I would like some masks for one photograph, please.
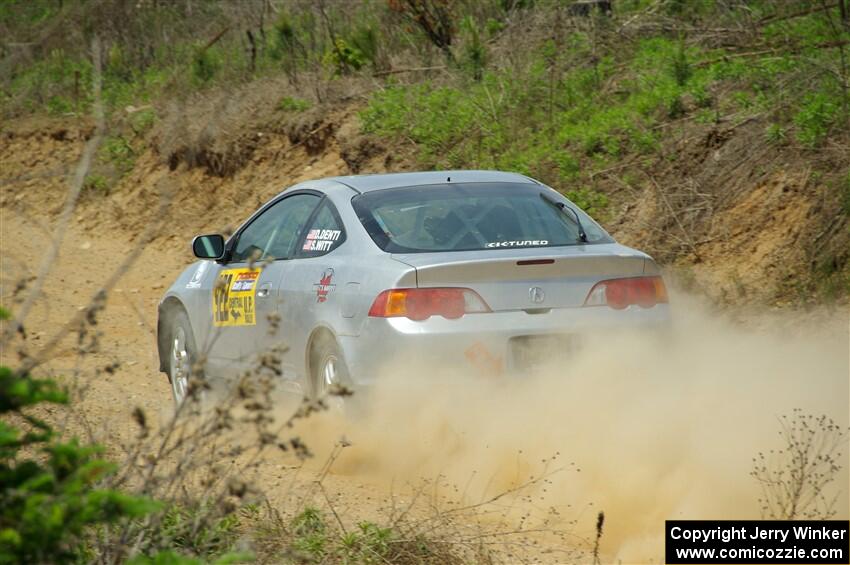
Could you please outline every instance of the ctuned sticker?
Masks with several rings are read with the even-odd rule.
[[[329,293],[334,289],[336,285],[332,283],[334,274],[334,270],[332,268],[328,268],[323,273],[318,283],[314,284],[314,288],[316,289],[317,302],[321,303],[326,301]]]
[[[260,269],[242,268],[221,270],[213,290],[213,318],[214,326],[220,327],[233,326],[247,326],[256,324],[255,305],[255,294],[256,284],[260,274]]]
[[[514,241],[491,242],[486,245],[487,248],[521,247],[532,246],[544,246],[549,245],[549,240],[516,240]]]
[[[341,230],[318,229],[311,229],[308,233],[302,248],[303,251],[328,251],[339,238],[341,234]]]

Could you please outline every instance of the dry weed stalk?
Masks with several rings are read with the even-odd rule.
[[[531,525],[529,508],[535,504],[535,494],[563,469],[548,470],[548,466],[539,476],[530,478],[475,502],[465,503],[443,493],[460,493],[442,475],[405,487],[407,503],[399,503],[399,498],[394,491],[389,494],[389,507],[382,510],[386,517],[381,525],[368,522],[346,523],[344,514],[338,511],[332,496],[324,483],[332,466],[349,443],[343,439],[335,447],[305,492],[299,494],[294,507],[314,517],[319,510],[309,505],[313,494],[318,493],[323,507],[333,516],[335,526],[323,524],[322,537],[336,539],[339,550],[323,554],[321,562],[420,563],[438,563],[442,564],[473,563],[515,562],[539,559],[542,543],[551,538],[570,539],[571,543],[543,551],[549,554],[559,554],[558,562],[574,562],[586,560],[588,552],[578,546],[589,546],[588,540],[554,526],[551,520],[560,518],[554,507],[539,524]],[[316,556],[291,551],[292,539],[299,534],[296,522],[283,519],[279,510],[267,507],[268,514],[257,542],[260,555],[272,559],[284,555],[298,562],[313,562]],[[369,540],[372,535],[378,536],[372,548],[364,539]],[[576,520],[570,520],[568,526],[576,525]],[[345,553],[351,549],[356,549],[356,553]]]
[[[86,144],[72,179],[63,209],[54,232],[49,250],[44,256],[37,276],[31,289],[12,322],[7,325],[0,337],[0,345],[5,346],[14,335],[22,330],[24,322],[37,298],[41,295],[42,288],[58,256],[61,245],[67,230],[93,159],[106,131],[105,118],[101,94],[102,81],[101,60],[101,41],[96,35],[92,40],[91,51],[93,65],[92,78],[93,103],[92,110],[96,126],[94,134]]]
[[[766,453],[760,452],[753,460],[753,469],[750,474],[760,485],[762,493],[760,500],[762,518],[787,520],[796,519],[825,520],[834,517],[836,513],[835,507],[840,491],[830,496],[827,491],[844,465],[843,450],[847,445],[850,430],[841,427],[825,415],[817,417],[805,413],[800,409],[795,409],[790,416],[784,415],[779,418],[781,429],[779,433],[784,448]]]
[[[224,390],[215,389],[203,374],[203,357],[193,365],[187,395],[162,426],[155,428],[145,410],[136,406],[131,415],[138,429],[136,438],[123,446],[124,454],[117,472],[106,481],[104,487],[147,496],[160,502],[163,507],[140,521],[125,521],[101,529],[91,544],[95,561],[102,563],[117,563],[135,555],[182,548],[201,556],[220,553],[234,543],[237,535],[233,521],[242,513],[254,514],[261,503],[268,505],[261,485],[252,482],[252,475],[263,463],[263,455],[271,450],[290,452],[302,461],[313,455],[305,443],[290,431],[295,423],[327,408],[326,398],[306,400],[288,417],[281,421],[276,417],[275,384],[279,376],[281,347],[258,357],[254,366]],[[92,313],[78,330],[79,341],[83,342],[93,336],[90,327],[96,324],[96,308],[89,308]],[[75,415],[88,430],[93,427],[83,412]],[[80,357],[94,354],[96,346],[79,349]]]

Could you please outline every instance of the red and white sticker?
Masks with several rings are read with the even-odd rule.
[[[318,229],[311,229],[307,234],[305,242],[302,247],[302,251],[328,251],[339,238],[341,234],[341,230]]]
[[[323,273],[318,283],[313,285],[316,291],[317,301],[319,303],[327,301],[328,295],[336,286],[333,282],[334,272],[333,268],[327,268]]]

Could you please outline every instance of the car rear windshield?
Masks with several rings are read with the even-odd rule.
[[[360,220],[374,241],[382,250],[393,253],[459,251],[575,245],[581,243],[575,215],[568,209],[559,209],[552,201],[561,199],[553,192],[538,185],[502,183],[465,183],[461,184],[442,184],[379,190],[358,195],[351,201]],[[568,201],[567,206],[577,212],[589,243],[608,243],[614,241],[591,218]]]

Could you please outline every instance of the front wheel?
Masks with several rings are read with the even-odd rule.
[[[189,382],[192,375],[192,368],[197,359],[194,339],[188,317],[181,309],[172,316],[169,334],[169,354],[168,375],[175,404],[179,406],[185,399],[189,388]]]

